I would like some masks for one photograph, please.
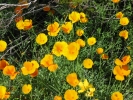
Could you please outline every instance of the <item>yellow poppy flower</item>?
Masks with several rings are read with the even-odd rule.
[[[124,64],[124,65],[128,64],[131,60],[131,59],[130,55],[126,55],[122,57],[122,61]]]
[[[87,39],[88,44],[91,46],[95,44],[96,42],[96,38],[95,37],[91,37]]]
[[[62,100],[62,97],[60,96],[56,96],[55,95],[54,100]]]
[[[124,79],[124,76],[128,76],[130,74],[131,70],[129,70],[127,65],[123,65],[122,67],[119,66],[115,66],[113,70],[113,74],[115,75],[115,79],[121,81],[125,80]]]
[[[128,37],[128,31],[126,30],[121,31],[119,32],[119,36],[124,38],[125,39],[129,38]]]
[[[77,100],[79,98],[77,92],[75,90],[69,89],[65,92],[64,96],[65,100]]]
[[[78,36],[82,36],[84,34],[84,30],[80,29],[79,28],[76,32],[76,33]]]
[[[5,51],[7,47],[7,43],[5,41],[1,40],[0,41],[0,52],[1,52]]]
[[[117,92],[112,93],[111,98],[111,100],[124,100],[123,97],[122,93],[118,92],[120,91],[115,91]]]
[[[110,57],[106,54],[103,54],[102,53],[101,58],[106,60]]]
[[[22,92],[25,94],[30,94],[28,93],[32,90],[32,86],[29,84],[24,84],[22,87]]]
[[[32,20],[30,19],[31,20],[28,19],[23,20],[25,21],[21,20],[16,23],[16,27],[20,30],[28,30],[32,28]]]
[[[85,18],[86,17],[85,13],[81,12],[78,14],[80,14],[80,18]]]
[[[6,92],[6,87],[4,86],[0,86],[0,99],[2,99],[3,100],[5,96]]]
[[[23,20],[21,20],[16,23],[16,27],[20,30],[24,30],[24,24]]]
[[[74,11],[70,14],[69,15],[69,20],[73,21],[71,22],[74,23],[80,20],[80,14],[78,12]]]
[[[37,37],[36,38],[36,42],[40,45],[41,45],[45,44],[48,40],[47,35],[46,35],[43,33],[39,33]]]
[[[119,0],[112,0],[113,3],[119,3],[121,1]]]
[[[71,86],[75,87],[79,84],[79,80],[77,78],[77,74],[76,73],[72,73],[67,75],[66,80]]]
[[[64,33],[69,34],[73,27],[73,24],[70,22],[64,22],[66,23],[62,25],[62,29]]]
[[[53,55],[49,54],[46,54],[42,60],[41,60],[40,64],[44,67],[48,67],[53,64]]]
[[[131,70],[130,71],[128,65],[123,65],[121,69],[124,76],[128,76],[130,74]]]
[[[77,43],[81,46],[79,47],[84,47],[85,45],[85,41],[84,41],[81,39],[77,39],[76,42]]]
[[[58,66],[57,64],[53,64],[49,66],[48,65],[48,70],[51,72],[53,72],[57,70]]]
[[[53,23],[49,25],[48,25],[47,29],[48,33],[48,35],[53,36],[57,36],[60,30],[59,23],[57,22],[55,22]]]
[[[78,43],[74,42],[73,42],[69,44],[67,50],[68,51],[64,54],[63,55],[69,60],[75,60],[77,57],[79,53],[80,45]]]
[[[80,21],[81,23],[85,23],[88,22],[88,18],[84,17],[86,18],[81,18]]]
[[[32,63],[34,62],[26,61],[25,61],[22,68],[21,68],[23,75],[33,74],[35,72],[36,68],[36,66]]]
[[[32,60],[31,62],[33,67],[37,68],[35,69],[39,68],[39,65],[37,61],[36,60]]]
[[[115,58],[115,64],[119,66],[125,65],[124,64],[121,60],[117,58],[116,60]]]
[[[31,19],[29,20],[30,19],[25,19],[24,22],[24,30],[28,30],[32,28],[32,20]]]
[[[90,67],[91,69],[94,64],[92,60],[88,58],[84,60],[83,63],[84,68],[90,69]]]
[[[52,50],[52,53],[56,55],[56,56],[60,56],[65,54],[67,51],[68,44],[64,41],[59,42],[59,41],[55,43]]]
[[[81,12],[80,13],[80,21],[81,23],[85,23],[88,22],[88,17],[87,19],[85,13]]]
[[[104,48],[97,48],[96,50],[97,54],[102,54],[104,50],[102,49]]]
[[[130,20],[126,17],[122,17],[121,19],[120,17],[120,24],[123,25],[123,26],[128,25],[129,21]]]
[[[119,13],[116,13],[116,18],[120,19],[121,18],[125,15],[121,12],[117,12]]]

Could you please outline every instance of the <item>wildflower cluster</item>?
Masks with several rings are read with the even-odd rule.
[[[41,13],[45,15],[43,20],[38,21],[39,18],[35,18],[40,15],[39,14],[32,18],[31,16],[23,15],[24,11],[28,10],[32,6],[32,2],[29,6],[27,0],[19,0],[18,4],[21,4],[15,8],[14,13],[16,14],[14,24],[15,22],[15,29],[21,36],[17,37],[17,36],[14,32],[13,37],[18,38],[12,42],[14,40],[5,38],[1,38],[0,43],[0,72],[1,76],[0,81],[0,100],[14,99],[27,100],[40,100],[44,99],[49,100],[101,100],[105,99],[118,100],[122,100],[126,99],[131,92],[132,86],[130,86],[130,82],[132,82],[132,55],[131,48],[132,40],[130,40],[131,33],[129,21],[129,16],[125,17],[127,13],[123,11],[125,10],[119,11],[109,12],[99,4],[95,0],[95,2],[89,1],[93,4],[100,8],[93,7],[84,5],[85,1],[83,3],[78,2],[72,7],[74,0],[69,0],[69,5],[65,4],[60,1],[50,1],[49,4],[43,5],[38,5],[37,7],[41,7]],[[119,3],[123,2],[119,0],[109,0],[112,2],[106,2],[109,7],[113,9],[119,9]],[[64,7],[69,7],[69,10],[63,11],[60,7]],[[105,17],[111,16],[107,14],[113,13],[113,17],[107,18]],[[53,3],[57,4],[59,8],[53,7]],[[57,10],[60,9],[62,13]],[[17,45],[12,46],[13,43]],[[19,45],[21,47],[15,47]],[[131,89],[125,89],[129,87]],[[37,5],[38,2],[35,1]]]

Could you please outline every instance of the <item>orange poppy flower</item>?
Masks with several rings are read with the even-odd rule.
[[[68,74],[66,78],[66,80],[71,86],[76,87],[79,83],[79,79],[78,81],[77,74],[75,73],[70,73],[72,74]]]
[[[2,59],[1,61],[0,59],[0,70],[3,70],[5,67],[9,65],[9,64],[6,60]]]

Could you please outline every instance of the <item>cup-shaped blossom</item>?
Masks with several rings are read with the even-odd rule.
[[[17,71],[16,73],[16,70],[14,66],[12,65],[7,65],[3,70],[3,74],[9,76],[10,76],[11,81],[12,80],[15,79],[15,78],[18,73]]]
[[[0,70],[3,70],[5,67],[9,65],[9,64],[6,60],[2,59],[1,61],[0,59]]]
[[[82,36],[84,34],[84,30],[82,29],[78,29],[76,32],[76,33],[78,36]]]
[[[80,14],[78,12],[74,11],[70,14],[69,15],[69,20],[73,21],[71,22],[74,23],[80,20]]]
[[[116,58],[114,62],[115,62],[116,65],[121,66],[125,64],[118,58]]]
[[[121,31],[119,32],[119,36],[124,38],[125,39],[129,38],[128,37],[128,31],[126,30]]]
[[[86,16],[86,14],[82,12],[78,13],[80,14],[80,19],[83,18],[87,17]]]
[[[33,74],[38,66],[39,65],[35,62],[25,61],[22,68],[21,68],[23,75]]]
[[[119,3],[121,1],[119,0],[112,0],[113,3]]]
[[[126,55],[122,57],[122,60],[121,60],[118,58],[115,59],[115,64],[119,66],[126,65],[131,61],[131,59],[130,55]]]
[[[0,86],[0,100],[3,100],[5,96],[6,92],[6,87],[4,86]]]
[[[9,76],[13,75],[16,71],[15,67],[13,65],[10,65],[6,66],[3,70],[3,74],[5,75],[9,75]]]
[[[24,30],[24,24],[23,20],[19,20],[16,24],[16,27],[20,30]]]
[[[41,45],[45,44],[48,40],[47,35],[43,33],[39,33],[36,38],[36,44],[37,42],[40,46]]]
[[[87,41],[88,45],[92,46],[93,45],[96,43],[96,38],[95,37],[91,37],[87,39]]]
[[[21,6],[17,6],[16,8],[15,6],[14,13],[17,14],[21,15],[23,11]]]
[[[79,83],[79,79],[78,81],[77,74],[75,73],[70,73],[72,74],[68,74],[66,78],[66,80],[71,86],[76,87]]]
[[[121,93],[118,91],[114,92],[111,94],[111,100],[124,100],[123,97],[122,93]]]
[[[78,94],[75,90],[69,89],[67,90],[66,91],[64,95],[64,99],[67,100],[77,100],[79,98]]]
[[[124,26],[128,25],[129,23],[129,19],[127,17],[124,17],[120,18],[120,24]]]
[[[75,60],[77,57],[79,53],[80,45],[78,43],[74,42],[73,42],[69,44],[67,50],[67,52],[63,55],[69,60]]]
[[[119,13],[116,13],[116,18],[120,19],[121,18],[125,15],[121,12],[117,12]]]
[[[80,13],[80,21],[81,23],[85,23],[88,22],[88,18],[87,18],[85,13],[81,12]]]
[[[127,65],[123,65],[122,67],[120,66],[115,66],[113,70],[113,74],[115,75],[115,79],[121,81],[125,80],[124,79],[124,76],[128,76],[130,74],[131,70],[129,70]]]
[[[64,22],[66,23],[62,25],[62,29],[64,33],[69,34],[73,27],[73,24],[70,22]]]
[[[49,66],[48,65],[48,70],[51,72],[55,72],[57,70],[58,66],[57,64],[53,64]]]
[[[81,46],[79,47],[84,47],[85,45],[85,41],[84,41],[81,39],[77,39],[76,42],[77,43]]]
[[[127,65],[131,60],[131,59],[130,55],[126,55],[122,57],[122,62],[125,64],[123,65]]]
[[[106,60],[110,57],[106,54],[102,54],[101,57],[103,60]]]
[[[94,64],[92,60],[88,58],[87,58],[83,61],[83,65],[85,69],[86,68],[89,69],[93,67]]]
[[[22,92],[25,94],[29,94],[31,92],[32,88],[33,87],[29,84],[24,84],[22,87]]]
[[[41,60],[40,64],[44,67],[48,67],[54,63],[53,60],[53,55],[49,54],[46,54],[42,60]]]
[[[131,70],[129,70],[129,66],[128,65],[124,65],[121,67],[122,71],[122,72],[124,76],[128,76],[131,72]]]
[[[24,22],[24,30],[28,30],[32,28],[32,20],[31,19],[29,20],[30,19],[25,19]]]
[[[48,35],[53,36],[57,36],[60,30],[59,23],[57,22],[55,22],[53,23],[49,25],[48,25],[47,29],[48,33]]]
[[[60,96],[54,96],[54,100],[62,100],[62,97]]]
[[[104,49],[100,47],[96,49],[97,54],[102,54],[104,50]]]
[[[84,23],[88,22],[88,18],[84,18],[80,19],[81,24],[82,23]]]
[[[52,53],[56,55],[56,56],[60,56],[66,53],[67,51],[68,44],[64,41],[59,42],[61,41],[59,41],[55,43],[52,50]]]
[[[16,23],[16,27],[20,30],[28,30],[32,28],[32,20],[30,19],[31,20],[28,19],[23,20],[25,21],[21,20]]]
[[[0,52],[2,52],[6,50],[7,46],[7,45],[6,41],[2,40],[0,40]]]

